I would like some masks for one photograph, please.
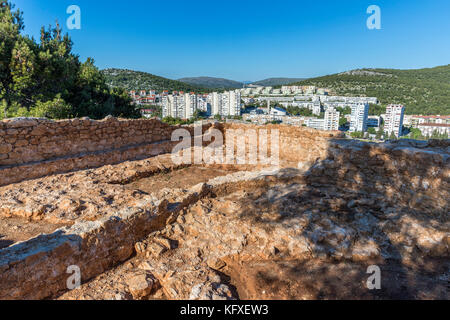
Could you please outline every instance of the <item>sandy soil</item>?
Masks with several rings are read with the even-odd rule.
[[[200,183],[206,182],[213,178],[226,175],[239,170],[228,168],[217,168],[209,167],[193,166],[190,167],[172,171],[167,173],[162,173],[146,178],[144,178],[126,185],[126,188],[130,190],[140,190],[149,193],[156,192],[164,188],[174,189],[175,188],[187,189]]]
[[[50,224],[45,221],[29,221],[23,218],[6,218],[2,217],[4,218],[0,218],[0,249],[7,247],[15,243],[28,240],[41,234],[46,234],[51,233],[56,230],[67,225],[63,224]]]

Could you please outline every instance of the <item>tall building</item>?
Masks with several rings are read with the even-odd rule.
[[[400,137],[402,133],[402,130],[404,118],[404,113],[405,109],[403,105],[395,105],[391,104],[387,106],[386,110],[386,114],[384,130],[387,134],[388,135],[392,135],[390,134],[394,133],[396,137]]]
[[[222,105],[222,99],[221,94],[217,93],[218,92],[213,92],[211,95],[211,113],[213,116],[222,114],[221,113]]]
[[[181,118],[186,119],[191,119],[194,115],[194,113],[197,109],[197,103],[198,103],[197,99],[197,95],[193,93],[186,93],[184,96],[184,117]]]
[[[241,115],[241,95],[240,90],[233,90],[235,91],[230,91],[222,93],[215,92],[211,94],[211,111],[212,115],[231,116],[237,116]]]
[[[315,115],[319,116],[321,114],[322,110],[320,100],[315,102],[314,101],[312,108],[312,113]]]
[[[233,90],[235,91],[230,91],[228,92],[229,96],[229,108],[228,112],[230,116],[240,116],[241,114],[241,95],[239,90]]]
[[[350,132],[366,132],[367,130],[367,125],[369,109],[369,104],[367,103],[360,103],[352,105],[351,109],[352,109],[350,125]]]
[[[171,95],[163,96],[162,101],[162,118],[169,117],[184,119],[191,119],[194,113],[197,108],[197,98],[195,94],[183,94],[181,95],[175,94]]]
[[[325,112],[324,130],[329,131],[335,131],[339,130],[339,126],[340,112],[336,111],[336,109],[334,108],[328,108]]]

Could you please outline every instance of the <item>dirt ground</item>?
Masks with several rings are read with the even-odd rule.
[[[0,249],[13,245],[15,243],[28,240],[41,234],[46,234],[51,233],[58,229],[68,225],[62,224],[51,224],[46,221],[29,221],[23,218],[8,218],[2,217],[0,220]]]
[[[126,185],[126,188],[130,190],[140,190],[149,193],[156,192],[164,188],[168,188],[170,189],[177,188],[186,189],[201,183],[207,182],[207,181],[216,177],[223,176],[238,171],[238,170],[231,168],[220,168],[196,166],[193,166],[165,173],[161,173],[147,178],[144,178]]]
[[[406,266],[394,261],[389,261],[383,264],[379,264],[381,271],[381,290],[369,290],[366,283],[371,274],[367,273],[368,263],[336,262],[314,259],[306,261],[259,261],[247,263],[230,265],[224,271],[229,278],[230,284],[236,288],[240,299],[247,300],[331,300],[354,299],[367,300],[410,299],[417,300],[448,299],[450,288],[449,276],[448,272],[450,267],[449,261],[431,260],[419,270],[415,268]]]

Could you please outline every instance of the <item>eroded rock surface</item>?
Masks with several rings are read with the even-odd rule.
[[[338,135],[328,135],[282,126],[280,130],[280,167],[225,165],[191,166],[174,164],[169,154],[97,168],[47,176],[0,187],[0,298],[9,299],[230,299],[404,299],[449,299],[450,233],[450,159],[448,142],[424,142],[406,141],[382,144],[363,143],[338,139]],[[371,291],[366,287],[367,267],[378,265],[382,271],[382,290]],[[82,286],[74,290],[67,290],[67,266],[79,265],[82,275]],[[234,127],[228,123],[222,130]]]

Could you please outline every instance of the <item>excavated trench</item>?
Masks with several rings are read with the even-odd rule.
[[[450,227],[448,216],[448,185],[444,173],[433,167],[426,170],[439,179],[440,185],[411,179],[413,187],[424,185],[420,192],[405,191],[405,184],[393,189],[400,175],[410,174],[406,170],[396,173],[374,172],[361,160],[356,168],[345,159],[334,158],[316,163],[299,163],[298,168],[276,168],[248,166],[197,166],[173,165],[170,155],[52,176],[0,187],[0,256],[19,242],[66,227],[67,234],[88,235],[83,243],[94,255],[86,264],[90,272],[79,288],[69,291],[58,285],[39,297],[58,299],[313,299],[449,299],[450,261],[449,257]],[[368,289],[369,266],[378,266],[381,271],[381,289]],[[61,267],[64,273],[66,252],[57,248],[58,254],[50,257],[63,262]],[[384,162],[376,158],[373,162],[384,167]],[[116,235],[122,236],[128,240],[120,242]],[[98,254],[103,261],[97,262]]]
[[[428,232],[441,232],[445,237],[449,229],[448,220],[432,221],[426,212],[414,211],[388,201],[380,194],[368,194],[327,185],[310,187],[305,181],[304,171],[289,169],[243,172],[231,167],[193,166],[164,172],[131,181],[123,186],[127,189],[151,194],[165,188],[166,193],[176,193],[183,189],[207,187],[208,193],[168,220],[166,226],[135,245],[135,254],[125,262],[87,282],[79,288],[55,297],[59,299],[298,299],[448,299],[449,293],[450,263],[445,252],[432,252],[420,247],[422,235]],[[378,265],[382,271],[381,290],[368,290],[368,266]],[[416,228],[417,234],[405,232],[405,228]],[[400,234],[404,237],[399,241]]]

